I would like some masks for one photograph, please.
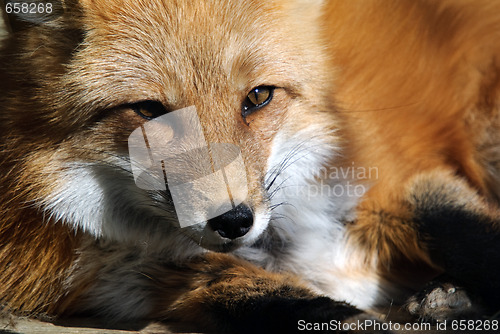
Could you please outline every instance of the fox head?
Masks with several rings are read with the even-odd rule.
[[[60,221],[99,237],[128,242],[146,242],[162,244],[171,235],[183,236],[209,249],[226,251],[255,242],[272,221],[278,220],[277,208],[286,204],[294,205],[294,199],[285,196],[281,190],[306,184],[316,177],[318,172],[335,154],[337,140],[329,90],[331,86],[320,28],[321,1],[212,0],[194,2],[190,0],[121,0],[68,0],[61,4],[61,15],[48,22],[24,25],[5,39],[1,56],[1,113],[3,186],[11,196],[41,212],[45,218]],[[246,191],[233,193],[232,206],[215,218],[196,211],[197,222],[181,229],[171,192],[167,189],[145,189],[138,186],[132,172],[128,137],[135,131],[162,116],[193,106],[209,151],[191,156],[188,169],[203,165],[216,144],[229,144],[238,149],[234,156],[240,156],[244,168],[230,177],[242,179]],[[216,182],[203,197],[209,197],[214,207],[226,205],[228,186]],[[184,198],[183,207],[197,209],[197,198]],[[175,170],[176,160],[167,160],[166,164]],[[151,173],[150,177],[163,179],[164,175]],[[166,131],[156,136],[167,138],[170,134]],[[185,165],[179,165],[179,172],[185,172]]]

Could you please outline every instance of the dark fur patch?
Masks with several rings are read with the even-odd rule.
[[[441,182],[437,182],[434,187],[428,182],[427,191],[414,193],[413,198],[415,225],[423,243],[428,250],[432,259],[445,270],[445,272],[470,291],[478,295],[489,309],[494,312],[500,309],[500,234],[498,217],[492,217],[487,211],[481,202],[475,200],[468,189],[461,186],[454,188],[452,183],[448,186],[440,186]],[[470,197],[470,201],[462,199]]]
[[[230,332],[245,333],[291,333],[300,332],[298,328],[299,320],[303,320],[309,323],[328,323],[332,320],[342,320],[362,313],[348,304],[334,301],[326,297],[318,297],[309,299],[288,297],[282,297],[278,291],[275,295],[269,295],[261,296],[243,301],[236,301],[229,309],[220,305],[213,305],[220,319],[219,323],[225,323]]]

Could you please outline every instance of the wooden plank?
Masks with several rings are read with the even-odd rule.
[[[0,320],[0,334],[80,334],[173,334],[165,325],[153,323],[148,325],[143,328],[138,330],[128,329],[117,329],[109,328],[98,321],[91,319],[81,319],[67,320],[62,323],[57,324],[30,319],[9,317],[11,318]]]
[[[102,321],[88,318],[78,318],[63,320],[53,323],[23,318],[18,318],[12,317],[0,319],[0,334],[104,334],[174,334],[167,325],[158,323],[142,324],[122,325],[122,328],[111,327]],[[455,333],[449,328],[446,330],[438,330],[434,324],[430,328],[424,326],[430,326],[420,324],[420,327],[416,327],[412,330],[405,330],[405,324],[416,325],[402,312],[390,312],[393,314],[388,318],[382,316],[381,318],[388,322],[391,321],[392,325],[391,329],[398,334],[438,334]]]

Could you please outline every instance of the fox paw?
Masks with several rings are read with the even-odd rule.
[[[473,318],[477,316],[477,311],[473,305],[473,301],[464,289],[452,283],[432,282],[425,289],[413,296],[407,301],[406,308],[412,315],[417,317],[421,320],[435,322],[443,321],[448,319]]]

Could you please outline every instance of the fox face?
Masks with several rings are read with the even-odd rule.
[[[335,154],[337,142],[334,115],[324,112],[329,106],[327,91],[329,78],[316,75],[325,61],[321,44],[305,38],[319,33],[307,22],[316,18],[319,5],[307,6],[303,2],[214,1],[193,4],[189,1],[82,1],[77,7],[46,27],[39,27],[34,38],[42,39],[50,33],[67,37],[33,54],[45,63],[32,77],[38,88],[31,93],[38,104],[26,106],[33,110],[29,123],[25,118],[10,120],[12,136],[21,144],[31,141],[36,148],[26,160],[22,178],[38,187],[28,197],[48,216],[107,239],[131,242],[145,242],[162,247],[172,239],[177,243],[190,239],[208,250],[227,251],[253,243],[277,216],[284,201],[293,206],[295,197],[284,194],[285,185],[299,187],[308,185]],[[203,212],[196,212],[197,222],[178,230],[177,215],[170,191],[140,189],[134,181],[129,153],[128,140],[133,131],[177,110],[194,106],[205,140],[212,145],[225,143],[238,147],[245,170],[233,177],[242,180],[247,190],[244,198],[233,198],[237,204],[218,217],[209,217]],[[213,208],[222,207],[228,188],[219,184],[207,187],[211,190],[200,197],[210,197]],[[184,198],[184,208],[195,210],[200,199]],[[203,156],[194,155],[189,163],[193,169],[202,164]],[[53,54],[61,43],[67,43],[64,54],[55,59]],[[42,128],[42,120],[50,116],[50,128]],[[175,160],[166,163],[175,170]],[[169,137],[167,131],[158,135]]]

